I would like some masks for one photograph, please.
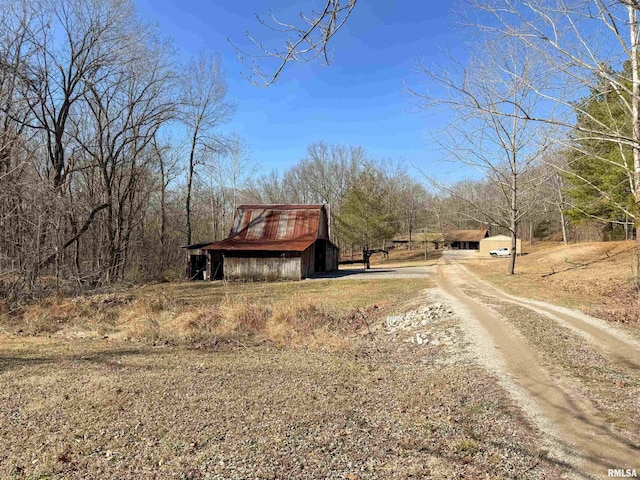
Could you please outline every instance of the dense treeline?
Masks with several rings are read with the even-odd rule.
[[[234,106],[225,101],[226,88],[217,57],[203,57],[183,66],[176,60],[170,44],[139,18],[128,0],[45,0],[38,2],[8,0],[0,13],[0,266],[4,296],[14,297],[52,285],[58,288],[97,286],[116,281],[160,276],[181,257],[177,249],[191,226],[178,211],[190,212],[189,196],[184,198],[182,190],[192,190],[195,166],[211,158],[233,157],[237,142],[227,140],[217,129],[233,114]]]

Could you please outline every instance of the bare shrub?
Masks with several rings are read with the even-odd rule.
[[[199,348],[226,345],[253,345],[266,341],[283,346],[342,349],[348,346],[346,338],[357,334],[370,324],[370,317],[378,308],[374,306],[362,309],[347,309],[338,305],[328,306],[311,300],[307,297],[287,296],[282,298],[234,296],[226,295],[206,305],[179,299],[166,292],[153,291],[137,296],[130,294],[113,294],[65,298],[61,296],[43,299],[26,307],[20,312],[0,312],[0,326],[9,333],[28,335],[54,334],[65,337],[108,336],[112,338],[145,343],[183,345]]]
[[[263,332],[266,326],[267,322],[271,316],[273,310],[271,306],[261,306],[243,303],[239,305],[232,319],[235,324],[235,330],[251,333],[259,333]]]

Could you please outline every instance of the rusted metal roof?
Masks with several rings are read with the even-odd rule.
[[[246,210],[260,209],[279,210],[320,210],[325,206],[321,204],[253,204],[255,205],[247,204],[243,204],[236,208],[239,210],[241,209]]]
[[[484,238],[489,234],[485,228],[480,230],[456,230],[450,231],[446,233],[446,242],[478,242]]]
[[[230,238],[224,240],[208,246],[204,250],[244,251],[274,251],[301,252],[305,250],[315,242],[316,238],[307,236],[294,240],[245,240]]]
[[[305,251],[316,239],[324,237],[320,233],[320,222],[325,220],[322,214],[323,205],[243,205],[238,207],[236,213],[229,237],[205,248],[209,250],[258,251],[262,250],[275,251]]]

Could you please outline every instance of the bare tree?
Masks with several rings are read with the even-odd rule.
[[[568,220],[565,212],[570,208],[570,200],[567,194],[567,184],[565,176],[567,169],[567,158],[560,152],[552,152],[542,157],[543,165],[540,167],[545,171],[542,176],[546,179],[541,188],[542,203],[548,205],[558,216],[564,245],[568,245]]]
[[[287,197],[286,191],[283,187],[283,181],[281,176],[277,170],[273,170],[267,174],[259,176],[248,188],[247,195],[251,200],[257,203],[262,203],[275,204],[292,202],[292,199]]]
[[[127,47],[130,31],[128,22],[133,16],[132,6],[127,0],[102,0],[91,2],[80,0],[65,2],[51,0],[42,2],[36,20],[30,24],[29,40],[33,51],[33,59],[26,74],[24,100],[32,115],[33,121],[29,123],[29,127],[42,131],[46,140],[45,149],[49,161],[51,179],[55,188],[59,191],[74,166],[69,161],[65,147],[69,140],[69,129],[75,106],[89,90],[91,83],[100,81],[98,72],[106,65],[113,65],[121,51]]]
[[[156,186],[154,164],[150,143],[158,131],[172,117],[175,104],[171,96],[170,48],[158,39],[156,31],[139,21],[130,2],[126,0],[44,0],[36,6],[28,2],[10,1],[14,14],[21,13],[11,24],[15,34],[13,45],[15,55],[1,55],[0,76],[4,85],[12,84],[14,101],[4,120],[5,129],[19,135],[21,154],[10,153],[8,166],[20,159],[25,166],[20,183],[11,184],[10,198],[17,200],[16,211],[23,212],[17,225],[19,242],[27,247],[27,238],[31,242],[29,258],[34,264],[20,267],[32,292],[36,288],[40,270],[54,269],[57,287],[63,281],[72,279],[81,287],[85,281],[84,274],[109,281],[123,278],[134,249],[144,245],[144,235],[136,236],[144,228],[150,196]],[[0,218],[4,217],[6,205],[0,205]]]
[[[529,86],[540,81],[544,74],[520,45],[514,41],[486,42],[473,55],[469,66],[457,72],[422,70],[435,82],[446,89],[447,96],[435,97],[413,92],[426,108],[444,105],[453,112],[453,119],[448,126],[443,139],[437,140],[452,155],[453,159],[473,167],[482,173],[501,198],[496,204],[484,205],[475,189],[462,196],[467,203],[475,209],[479,223],[487,223],[507,229],[512,237],[511,258],[508,267],[508,274],[515,274],[516,244],[519,223],[532,205],[524,205],[521,200],[536,184],[529,174],[538,161],[538,155],[543,146],[539,141],[545,138],[539,124],[518,115],[519,111],[537,111],[539,100],[535,91]]]
[[[225,100],[227,88],[218,56],[202,56],[188,64],[181,85],[181,102],[182,106],[181,119],[187,130],[188,148],[187,188],[185,205],[186,221],[186,241],[189,245],[192,241],[191,207],[194,177],[198,161],[197,157],[205,148],[222,150],[226,147],[216,136],[217,127],[229,120],[236,108],[233,104]]]
[[[340,213],[340,209],[348,190],[353,184],[360,173],[366,162],[367,158],[364,148],[359,146],[329,145],[323,142],[317,142],[308,146],[305,157],[285,174],[283,182],[286,190],[291,197],[297,201],[308,203],[323,203],[329,205],[331,210],[330,227],[333,240],[340,244],[340,231],[337,219]]]
[[[155,157],[153,153],[153,142],[160,127],[175,115],[175,101],[170,95],[173,74],[166,62],[163,44],[147,40],[151,35],[134,36],[130,31],[128,38],[136,39],[120,52],[117,63],[103,66],[87,79],[87,90],[83,96],[86,115],[78,116],[75,129],[78,148],[97,169],[101,185],[102,199],[107,211],[106,228],[108,236],[107,256],[105,264],[107,281],[123,278],[130,249],[131,234],[141,219],[150,192],[141,189],[141,179],[148,175]],[[91,170],[83,169],[83,175],[92,174]]]
[[[248,38],[253,47],[254,52],[248,52],[234,45],[239,60],[250,69],[249,79],[255,84],[266,87],[274,83],[289,62],[307,62],[320,57],[328,65],[331,61],[329,46],[331,39],[345,24],[356,5],[357,0],[326,0],[320,10],[313,10],[309,13],[300,12],[298,22],[282,21],[271,10],[266,19],[257,15],[258,20],[266,29],[277,32],[279,36],[284,37],[283,45],[271,48],[247,32]],[[261,65],[268,62],[269,66]]]
[[[215,240],[228,231],[233,215],[240,201],[242,193],[251,180],[256,170],[256,165],[251,158],[248,146],[237,134],[233,133],[221,139],[225,146],[217,145],[212,149],[205,148],[202,161],[202,166],[195,178],[194,191],[199,197],[200,204],[198,206],[202,218],[206,218],[210,225],[206,232],[200,231],[201,235],[212,235]]]
[[[404,173],[395,180],[399,185],[399,193],[398,197],[400,210],[404,225],[408,233],[409,246],[409,250],[412,250],[412,245],[413,235],[420,213],[427,209],[427,202],[428,196],[426,190],[419,184]]]
[[[167,230],[168,216],[168,191],[171,183],[175,181],[178,175],[178,165],[179,161],[177,152],[171,148],[170,142],[160,143],[157,134],[152,139],[152,150],[159,173],[159,185],[160,189],[159,196],[160,219],[159,232],[158,238],[159,242],[159,252],[158,275],[159,277],[163,275],[167,262],[166,260],[168,252]]]
[[[227,175],[231,186],[232,194],[232,212],[235,212],[238,204],[238,197],[239,189],[244,187],[248,180],[252,177],[255,172],[255,165],[250,158],[248,145],[236,134],[231,134],[225,141],[227,147],[222,161],[226,164]]]
[[[609,143],[615,148],[631,150],[632,161],[628,162],[609,158],[596,151],[585,151],[582,143],[569,136],[561,138],[563,145],[611,168],[625,170],[634,196],[635,204],[631,210],[624,202],[612,202],[625,218],[638,219],[640,203],[640,66],[638,60],[640,33],[638,14],[640,3],[636,0],[614,0],[607,2],[600,0],[530,0],[524,1],[502,0],[478,1],[472,3],[481,16],[472,22],[487,34],[514,38],[545,61],[547,70],[554,80],[545,86],[531,84],[541,99],[562,108],[556,108],[556,115],[538,115],[525,109],[514,112],[514,116],[558,125],[578,133],[580,140],[589,140],[595,143]],[[631,126],[630,130],[619,128],[619,122],[596,116],[588,108],[588,103],[580,102],[594,85],[605,86],[606,94],[616,98],[617,107],[625,111]],[[637,258],[640,267],[640,239]],[[586,121],[575,123],[576,116]],[[607,192],[600,193],[607,198]]]

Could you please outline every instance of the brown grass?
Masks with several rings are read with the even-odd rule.
[[[395,249],[389,250],[389,256],[384,258],[381,254],[374,255],[371,259],[371,265],[386,265],[398,263],[429,263],[440,258],[442,250],[435,250],[430,245],[426,261],[425,258],[425,251],[415,247],[413,250],[403,249]]]
[[[314,281],[264,284],[176,283],[135,288],[115,294],[71,299],[53,298],[30,306],[16,314],[2,313],[0,339],[0,478],[30,479],[39,478],[291,478],[404,479],[411,478],[559,478],[568,471],[564,466],[540,458],[541,439],[484,369],[468,364],[452,364],[445,349],[394,342],[381,329],[382,317],[425,302],[418,293],[431,285],[422,279]]]
[[[282,348],[272,345],[218,351],[139,345],[132,348],[112,339],[69,342],[47,338],[27,337],[0,355],[0,432],[0,478],[30,479],[39,478],[173,478],[206,479],[284,478],[297,479],[333,478],[360,479],[459,478],[560,478],[567,470],[550,462],[538,460],[541,444],[535,432],[511,405],[504,391],[479,368],[467,365],[437,366],[438,349],[417,350],[407,345],[388,345],[367,341],[355,351]]]
[[[416,279],[399,282],[390,280],[360,281],[338,280],[326,281],[237,284],[226,284],[222,282],[161,284],[128,290],[119,294],[68,299],[51,298],[32,305],[15,314],[0,314],[0,326],[6,333],[23,336],[46,335],[70,339],[106,337],[157,344],[218,345],[232,343],[243,345],[266,341],[294,346],[309,345],[337,348],[344,348],[344,335],[359,333],[365,326],[369,318],[390,311],[429,285],[427,281]]]
[[[485,258],[477,258],[465,260],[466,265],[486,279],[510,293],[581,309],[612,321],[625,322],[639,322],[639,311],[638,297],[633,287],[635,256],[635,242],[598,242],[564,245],[554,242],[545,242],[529,247],[525,247],[525,255],[517,258],[515,276],[506,275],[507,259]]]

